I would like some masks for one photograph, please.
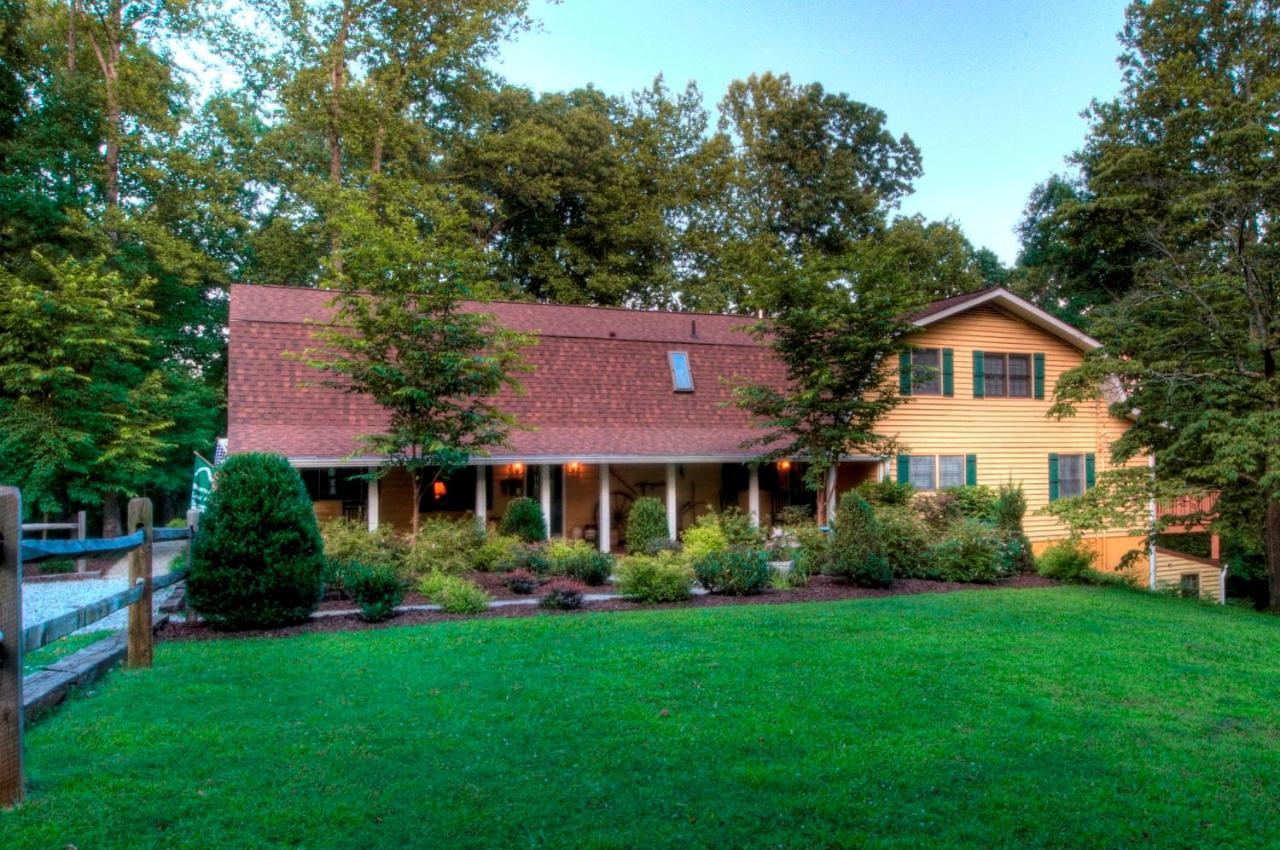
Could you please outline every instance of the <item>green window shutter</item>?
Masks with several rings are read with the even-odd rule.
[[[954,396],[954,378],[953,349],[945,347],[942,351],[942,384],[944,396]]]
[[[912,377],[911,350],[905,350],[900,353],[899,360],[899,372],[900,394],[906,396],[911,395]]]
[[[1049,501],[1056,501],[1059,497],[1059,456],[1055,452],[1048,455],[1049,473]]]
[[[909,456],[905,455],[897,455],[897,482],[901,484],[905,484],[910,482],[910,475]]]
[[[973,398],[984,398],[985,363],[983,351],[973,351]]]
[[[967,454],[965,461],[965,478],[966,484],[971,486],[977,484],[977,458],[976,454]]]
[[[1096,481],[1096,459],[1094,453],[1089,453],[1085,455],[1085,483],[1086,489],[1094,488]]]
[[[1045,357],[1044,353],[1034,353],[1034,398],[1041,400],[1045,399]]]

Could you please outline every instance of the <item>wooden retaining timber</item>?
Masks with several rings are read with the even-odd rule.
[[[14,487],[0,487],[0,809],[18,805],[24,798],[23,735],[27,710],[42,712],[61,701],[71,688],[92,681],[124,657],[129,668],[144,668],[152,666],[154,629],[152,603],[153,592],[182,580],[186,575],[177,572],[153,579],[152,546],[157,537],[166,540],[188,539],[188,553],[196,519],[189,513],[187,529],[165,529],[161,535],[154,534],[152,502],[144,498],[131,499],[128,506],[127,535],[107,540],[78,540],[72,544],[85,554],[91,550],[128,551],[130,587],[123,591],[24,630],[22,623],[22,576],[23,550],[20,492]],[[23,680],[23,652],[40,648],[71,634],[125,607],[129,607],[129,625],[125,631],[96,643]],[[31,557],[36,560],[53,556],[55,551],[65,551],[68,544],[40,546],[40,541],[30,541]]]

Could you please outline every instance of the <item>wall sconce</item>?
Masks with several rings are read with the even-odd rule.
[[[445,497],[447,491],[446,488],[446,484],[442,481],[435,481],[433,485],[433,494],[436,499],[441,499]]]
[[[582,473],[583,469],[583,465],[578,462],[571,462],[565,465],[565,472],[569,475],[578,475]]]
[[[511,473],[515,475],[523,475],[524,471],[524,465],[521,463],[515,463],[510,466]]]
[[[791,461],[785,459],[778,461],[777,466],[778,470],[784,472],[789,471],[791,467]]]

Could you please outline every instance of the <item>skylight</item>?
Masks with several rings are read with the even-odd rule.
[[[677,392],[693,392],[694,387],[688,352],[673,351],[668,353],[674,389]]]

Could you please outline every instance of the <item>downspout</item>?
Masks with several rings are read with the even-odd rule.
[[[1153,485],[1153,493],[1149,507],[1150,514],[1149,565],[1149,575],[1148,588],[1152,591],[1156,590],[1157,578],[1157,559],[1155,537],[1158,521],[1158,507],[1157,500],[1154,494],[1155,468],[1155,457],[1153,453],[1148,456],[1148,464],[1151,471],[1151,478]]]

